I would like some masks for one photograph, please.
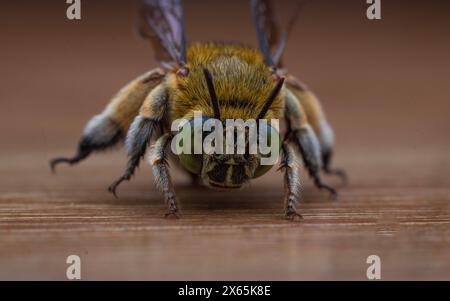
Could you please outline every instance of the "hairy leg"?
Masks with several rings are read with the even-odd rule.
[[[159,138],[151,148],[149,159],[149,163],[151,164],[154,177],[158,188],[162,190],[164,197],[166,203],[168,207],[168,212],[166,213],[166,217],[172,217],[179,218],[179,209],[177,203],[176,196],[171,178],[169,171],[167,149],[173,137],[171,133],[166,133]]]
[[[88,157],[92,152],[105,150],[112,147],[123,139],[131,121],[137,114],[140,107],[148,94],[164,77],[164,73],[159,69],[154,69],[134,80],[121,89],[108,105],[103,112],[95,116],[88,122],[78,145],[76,154],[72,157],[58,157],[50,161],[50,168],[54,171],[57,165],[61,163],[66,163],[72,165],[77,163]]]
[[[111,184],[108,189],[113,195],[117,197],[116,190],[120,183],[126,180],[130,180],[144,155],[149,144],[152,136],[158,123],[157,121],[147,118],[142,118],[141,116],[137,116],[130,128],[130,131],[133,130],[132,134],[128,133],[127,138],[126,147],[127,145],[128,160],[126,168],[124,173]]]
[[[332,168],[331,165],[332,157],[333,153],[332,149],[328,149],[322,153],[323,166],[323,170],[326,174],[335,175],[341,178],[343,184],[346,185],[348,182],[348,178],[347,174],[344,169],[336,168]]]
[[[341,169],[335,169],[331,168],[331,161],[334,148],[334,135],[333,130],[327,120],[326,116],[318,99],[314,93],[309,90],[306,86],[297,79],[291,75],[289,75],[286,81],[289,88],[299,101],[307,117],[309,123],[313,129],[319,141],[321,149],[321,153],[323,164],[322,168],[325,173],[339,176],[345,183],[347,178],[345,172]]]
[[[112,183],[108,189],[115,197],[117,187],[124,181],[130,180],[144,155],[152,137],[157,129],[159,129],[163,120],[167,104],[166,89],[164,84],[160,84],[154,89],[149,94],[142,105],[139,115],[135,118],[128,131],[126,139],[126,147],[129,159],[124,173]]]
[[[297,211],[295,206],[298,200],[298,196],[300,188],[300,170],[295,153],[291,147],[287,143],[283,143],[282,147],[282,151],[283,157],[280,165],[280,169],[284,171],[284,178],[285,200],[285,214],[286,218],[293,220],[297,218],[301,219],[303,217]]]
[[[332,187],[323,181],[320,176],[320,170],[322,166],[321,153],[319,143],[315,134],[313,130],[308,125],[302,128],[294,131],[293,134],[294,140],[297,144],[302,154],[305,165],[309,173],[313,180],[316,187],[327,190],[331,193],[332,198],[337,198],[337,191]]]
[[[329,191],[334,199],[338,195],[335,189],[324,182],[320,176],[320,171],[322,167],[322,155],[320,143],[314,131],[309,123],[305,112],[297,98],[289,89],[285,89],[285,113],[287,121],[289,125],[290,131],[288,138],[296,144],[300,151],[306,167],[316,186],[321,189],[325,189]]]
[[[116,122],[106,117],[99,115],[93,118],[87,125],[83,135],[79,142],[76,154],[72,157],[59,157],[55,158],[50,161],[50,166],[53,172],[54,172],[57,165],[61,163],[66,163],[70,165],[73,165],[88,157],[93,151],[99,151],[107,149],[115,145],[123,139],[124,135]]]

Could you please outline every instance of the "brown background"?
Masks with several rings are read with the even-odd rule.
[[[290,223],[282,219],[282,174],[272,172],[242,191],[226,193],[189,188],[187,179],[178,172],[174,172],[185,218],[176,221],[162,219],[164,207],[161,196],[154,188],[148,166],[143,164],[134,180],[120,187],[120,200],[115,200],[105,189],[122,172],[125,162],[124,150],[93,156],[76,168],[61,167],[57,176],[52,176],[47,165],[48,159],[56,155],[72,153],[85,122],[104,107],[110,97],[126,82],[156,65],[149,45],[136,37],[132,29],[137,3],[130,1],[82,1],[82,21],[68,21],[65,17],[66,1],[2,1],[0,11],[0,116],[1,136],[0,161],[0,279],[65,279],[66,257],[72,253],[81,256],[84,279],[365,279],[367,255],[376,254],[382,258],[382,279],[450,279],[450,123],[449,76],[450,30],[449,5],[438,1],[382,1],[382,21],[368,21],[365,17],[366,1],[312,1],[303,11],[288,44],[285,59],[290,71],[304,80],[320,97],[337,135],[336,165],[347,168],[351,179],[350,186],[342,188],[339,202],[330,202],[325,194],[314,189],[305,172],[303,178],[303,202],[299,207],[305,218],[301,223]],[[190,40],[206,41],[210,40],[233,41],[254,45],[256,40],[249,14],[247,1],[211,1],[189,0],[185,2],[187,35]],[[292,1],[280,1],[282,15],[287,15],[293,6]]]

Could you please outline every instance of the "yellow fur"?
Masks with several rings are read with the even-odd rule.
[[[318,99],[312,91],[308,90],[304,90],[296,89],[295,87],[288,85],[289,89],[293,92],[298,99],[306,117],[307,122],[309,123],[317,135],[321,135],[322,128],[321,127],[321,123],[326,122],[326,118],[321,105]]]
[[[240,45],[212,44],[196,44],[188,49],[187,58],[189,72],[188,76],[180,76],[173,73],[169,74],[166,80],[169,98],[170,119],[191,118],[194,111],[202,111],[203,115],[212,117],[213,115],[210,99],[203,72],[203,68],[207,68],[212,73],[215,88],[218,99],[222,119],[249,119],[256,118],[268,96],[276,84],[273,80],[271,70],[266,66],[260,53],[255,50],[241,46]],[[280,93],[265,116],[268,119],[282,117],[283,102]]]
[[[158,68],[152,70],[132,81],[118,92],[116,96],[112,99],[107,108],[106,111],[110,118],[116,122],[124,133],[126,133],[131,123],[138,113],[141,106],[149,92],[163,80],[164,72]]]
[[[148,94],[143,103],[139,111],[140,116],[148,118],[152,118],[161,119],[164,114],[166,107],[166,103],[167,91],[164,83],[162,83],[157,86]]]
[[[289,119],[292,129],[301,129],[308,125],[309,123],[308,117],[306,113],[304,108],[301,103],[298,99],[296,94],[290,89],[286,89],[284,94],[286,110],[290,111]]]

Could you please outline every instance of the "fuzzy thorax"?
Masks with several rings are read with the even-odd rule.
[[[206,68],[211,72],[219,104],[222,119],[253,119],[257,117],[267,98],[277,83],[272,78],[272,72],[264,63],[262,56],[258,51],[243,46],[220,44],[196,44],[188,49],[187,58],[189,72],[187,76],[181,76],[174,73],[169,74],[167,78],[167,84],[171,110],[171,119],[185,118],[189,119],[193,117],[194,111],[202,111],[203,116],[213,116],[213,111],[208,90],[202,68]],[[273,103],[266,115],[266,119],[280,118],[283,106],[283,102],[280,94]]]

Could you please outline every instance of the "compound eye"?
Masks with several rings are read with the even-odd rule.
[[[201,173],[202,163],[202,155],[188,154],[180,154],[178,155],[181,165],[185,168],[190,172],[194,174],[198,175]]]
[[[255,172],[254,177],[255,178],[259,177],[268,172],[272,167],[277,162],[281,146],[280,139],[280,135],[277,129],[276,129],[266,122],[264,127],[263,125],[260,129],[258,144],[258,148],[261,161]]]
[[[201,151],[202,150],[203,140],[205,133],[203,133],[203,124],[208,118],[194,118],[186,123],[181,125],[177,134],[175,137],[176,139],[176,149],[181,165],[185,168],[192,173],[196,174],[200,174],[201,172],[203,157]],[[195,146],[197,143],[197,152],[201,152],[198,155],[194,152],[196,151]]]

